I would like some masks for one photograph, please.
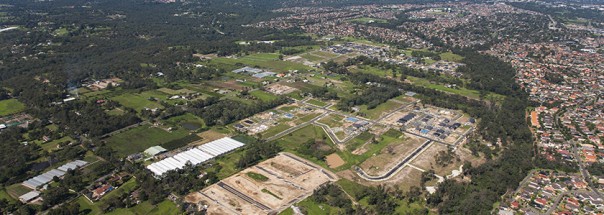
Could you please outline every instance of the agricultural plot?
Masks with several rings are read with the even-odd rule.
[[[126,156],[130,154],[141,152],[152,146],[165,144],[169,142],[184,138],[190,133],[183,129],[179,129],[169,132],[160,128],[147,126],[140,126],[114,135],[105,139],[106,143],[115,150],[121,156]]]
[[[1,100],[0,103],[0,117],[10,115],[24,111],[26,108],[25,104],[24,104],[20,102],[16,99],[8,99],[6,100]]]
[[[281,154],[252,167],[248,168],[235,175],[227,178],[199,192],[193,192],[185,197],[185,202],[194,203],[202,203],[208,206],[208,214],[269,214],[282,211],[294,203],[302,200],[312,193],[314,189],[330,181],[336,181],[335,174],[331,173],[300,158],[289,154]]]

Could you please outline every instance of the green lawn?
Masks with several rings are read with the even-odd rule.
[[[440,53],[440,56],[442,60],[444,60],[454,62],[460,62],[465,58],[461,56],[453,53],[451,52],[443,52],[445,53]]]
[[[56,150],[59,143],[66,142],[70,142],[74,140],[71,137],[67,136],[59,139],[53,140],[49,142],[45,143],[41,143],[41,148],[45,151],[52,152],[50,151]]]
[[[286,209],[280,213],[278,214],[281,215],[294,215],[294,212],[292,208],[291,207]]]
[[[171,132],[168,132],[160,128],[145,126],[140,126],[121,133],[117,134],[106,139],[108,145],[117,151],[118,155],[125,156],[135,153],[144,151],[146,149],[152,146],[161,145],[168,142],[186,137],[189,133],[184,129],[177,129]]]
[[[306,210],[306,214],[313,215],[333,215],[340,214],[344,212],[343,209],[332,207],[324,203],[320,204],[314,201],[310,198],[306,198],[306,199],[298,203],[297,206],[305,209]]]
[[[314,105],[320,106],[322,107],[327,105],[327,103],[325,103],[325,102],[314,99],[311,99],[307,102]]]
[[[279,123],[279,124],[273,127],[270,128],[261,134],[265,138],[271,137],[283,131],[288,129],[292,127],[284,123]]]
[[[275,53],[258,53],[249,55],[239,58],[216,58],[209,61],[209,65],[213,65],[229,70],[233,70],[241,67],[235,64],[243,64],[249,66],[257,66],[263,68],[267,68],[272,70],[275,72],[285,72],[289,70],[311,70],[312,68],[295,62],[285,61],[279,60],[279,54]]]
[[[3,187],[1,190],[0,188],[0,199],[4,199],[10,202],[16,202],[16,200],[9,195],[5,190]]]
[[[272,101],[278,98],[277,96],[267,92],[260,90],[255,90],[250,92],[251,95],[263,101]]]
[[[1,100],[0,103],[0,116],[5,116],[21,112],[25,110],[26,108],[25,104],[24,104],[20,102],[16,99],[9,99],[5,100]]]
[[[251,178],[255,180],[260,182],[264,182],[269,180],[269,178],[261,174],[253,172],[247,172],[246,175]]]

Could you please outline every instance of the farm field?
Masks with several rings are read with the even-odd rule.
[[[155,127],[144,126],[140,126],[112,136],[106,139],[105,140],[109,146],[116,150],[119,155],[124,156],[135,153],[144,151],[146,149],[152,146],[159,145],[172,141],[186,137],[189,133],[184,129],[178,129],[171,132]]]
[[[22,103],[16,99],[9,99],[5,100],[1,100],[0,103],[0,117],[3,116],[5,116],[17,113],[24,111],[26,107],[25,104]]]

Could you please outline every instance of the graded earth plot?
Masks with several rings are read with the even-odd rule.
[[[185,197],[185,202],[196,204],[207,207],[208,214],[270,214],[279,212],[284,210],[295,203],[301,201],[313,193],[316,188],[331,181],[337,180],[335,174],[327,171],[305,160],[293,155],[286,153],[281,153],[275,157],[265,161],[255,166],[248,168],[201,191],[192,193]]]
[[[405,136],[404,138],[396,140],[389,144],[376,154],[359,165],[367,174],[374,175],[381,175],[385,173],[394,167],[398,162],[406,157],[424,142],[427,141],[423,138],[420,138],[412,136]]]

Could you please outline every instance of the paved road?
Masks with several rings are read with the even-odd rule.
[[[319,119],[325,116],[328,113],[324,113],[306,122],[300,124],[291,128],[289,128],[271,137],[267,138],[267,141],[272,141],[282,137],[290,133],[309,125]]]
[[[363,171],[360,167],[356,166],[355,170],[360,177],[366,180],[373,181],[383,181],[388,179],[391,177],[417,156],[432,143],[434,142],[430,140],[427,140],[427,141],[417,148],[409,155],[402,160],[395,166],[390,170],[384,174],[379,176],[373,176],[369,175]]]
[[[579,155],[577,146],[576,148],[577,143],[573,140],[571,141],[571,145],[573,145],[573,151],[574,155],[577,160],[580,171],[584,179],[587,183],[588,185],[598,197],[602,198],[602,194],[598,191],[596,187],[593,186],[592,178],[590,174],[584,167],[584,165],[580,156]]]

